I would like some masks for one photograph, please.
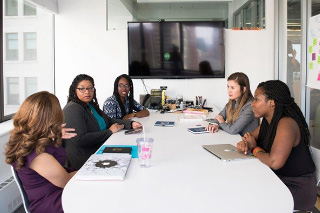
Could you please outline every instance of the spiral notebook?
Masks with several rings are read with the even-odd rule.
[[[156,121],[155,126],[160,126],[169,127],[173,127],[175,122],[173,121]]]
[[[194,134],[201,134],[208,133],[210,132],[206,130],[206,127],[198,127],[196,128],[188,128],[188,131]]]
[[[95,180],[99,181],[108,180],[124,180],[127,171],[131,160],[131,155],[126,153],[108,153],[106,154],[95,154],[91,155],[89,159],[86,162],[75,175],[75,180]]]

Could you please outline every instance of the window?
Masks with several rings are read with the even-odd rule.
[[[17,61],[18,59],[18,33],[6,33],[6,60],[9,61]]]
[[[7,80],[7,104],[10,105],[19,105],[19,101],[20,97],[19,92],[19,78],[17,77],[8,77]]]
[[[8,16],[17,16],[18,14],[18,0],[5,0],[5,15]]]
[[[236,11],[233,16],[234,22],[234,27],[245,27],[249,28],[252,27],[256,27],[265,28],[265,0],[250,0]]]
[[[27,97],[37,92],[38,90],[38,88],[37,77],[26,77],[25,80],[25,97]]]
[[[26,1],[24,1],[24,16],[35,16],[37,14],[36,9],[36,7],[32,4]]]
[[[54,36],[54,14],[24,0],[0,0],[1,6],[4,6],[4,13],[0,16],[2,24],[1,34],[2,50],[2,54],[0,70],[0,122],[10,119],[19,108],[21,103],[29,96],[33,93],[44,90],[54,93]],[[15,15],[19,17],[12,18],[6,14]],[[16,12],[12,13],[14,8],[16,8]]]
[[[37,33],[24,33],[24,60],[29,61],[37,60]]]

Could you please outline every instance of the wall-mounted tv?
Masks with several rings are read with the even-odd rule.
[[[174,78],[225,78],[225,56],[224,33],[224,21],[187,21],[171,22],[161,21],[159,22],[128,22],[128,43],[129,75],[134,79],[144,78],[149,79]]]

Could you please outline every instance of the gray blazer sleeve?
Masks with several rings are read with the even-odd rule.
[[[251,101],[248,101],[242,108],[237,119],[234,123],[225,123],[227,122],[221,123],[219,124],[219,128],[231,134],[238,134],[249,125],[256,120],[252,111],[251,106]]]
[[[220,115],[225,119],[223,120],[226,120],[227,110],[227,105],[228,105],[227,103],[223,109],[219,114]],[[219,123],[217,119],[215,119],[210,123],[214,123],[219,125]]]

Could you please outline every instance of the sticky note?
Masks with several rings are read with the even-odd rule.
[[[309,53],[312,53],[313,51],[313,47],[311,46],[309,46]]]
[[[313,61],[316,60],[316,53],[312,53],[312,59]]]
[[[310,62],[309,65],[309,70],[312,70],[313,68],[313,62]]]
[[[320,64],[320,56],[318,56],[318,64]]]
[[[320,81],[320,72],[319,72],[317,81]]]
[[[317,45],[317,38],[314,38],[313,41],[313,46]]]

